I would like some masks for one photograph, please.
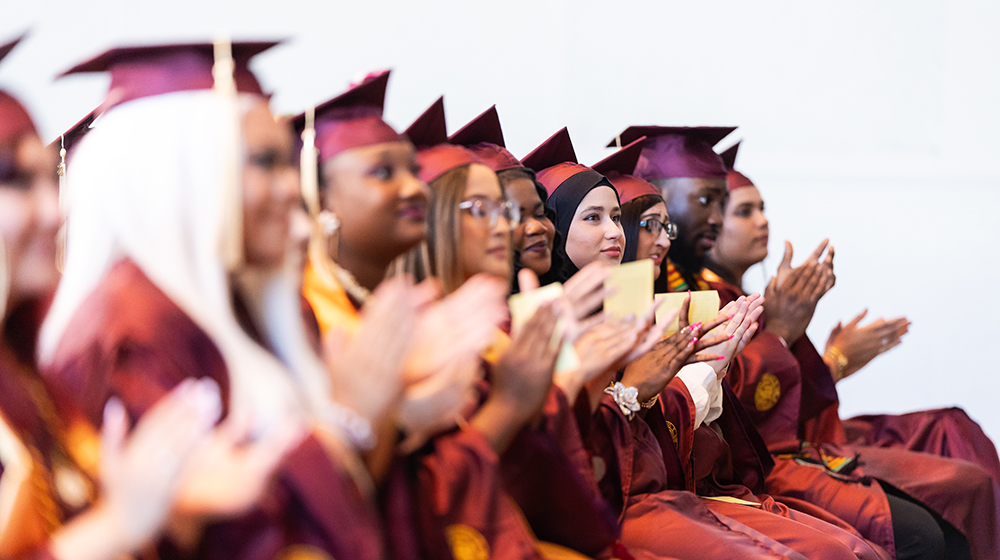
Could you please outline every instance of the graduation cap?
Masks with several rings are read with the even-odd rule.
[[[740,145],[742,140],[719,154],[727,170],[727,186],[729,191],[742,187],[750,186],[754,186],[751,180],[741,173],[735,170],[735,162]]]
[[[474,153],[496,173],[511,169],[525,169],[524,165],[510,152],[506,148],[502,130],[495,104],[475,118],[451,136],[447,141],[452,144],[462,145]]]
[[[448,139],[443,96],[437,99],[404,131],[404,135],[411,141],[418,150],[446,143]]]
[[[455,168],[474,163],[484,163],[471,151],[461,146],[448,143],[447,129],[442,95],[409,126],[404,133],[418,149],[417,158],[421,168],[419,178],[428,184]]]
[[[618,192],[622,204],[645,195],[662,196],[660,190],[649,182],[632,175],[637,164],[646,136],[635,139],[635,140],[592,166],[594,170],[604,175],[612,184]]]
[[[111,86],[101,109],[106,110],[121,103],[146,97],[181,91],[212,89],[214,85],[213,71],[215,46],[211,43],[187,43],[183,44],[119,47],[111,49],[62,73],[59,77],[85,73],[108,72],[111,77]],[[249,61],[255,56],[279,44],[274,41],[258,42],[232,42],[231,49],[234,65],[233,76],[237,92],[264,95],[259,83],[249,68]]]
[[[600,175],[587,166],[579,164],[567,129],[565,126],[550,137],[521,160],[522,164],[536,172],[537,180],[545,187],[550,198],[557,188],[573,176],[588,171],[598,176]]]
[[[382,119],[385,97],[390,71],[386,70],[370,74],[343,93],[314,108],[316,140],[320,161],[325,162],[345,150],[389,142],[406,141],[403,137]],[[301,133],[306,125],[306,117],[304,113],[293,118],[291,122],[296,131]]]
[[[15,98],[7,92],[0,90],[0,144],[5,144],[27,133],[34,133],[36,129],[32,119],[22,104]],[[25,34],[0,46],[0,62],[25,38]]]
[[[52,142],[52,144],[64,149],[68,152],[87,134],[95,127],[95,123],[101,115],[100,108],[95,108]]]
[[[525,166],[537,172],[537,181],[545,187],[548,195],[547,205],[554,211],[556,228],[562,235],[562,240],[567,235],[573,215],[582,200],[590,191],[599,186],[606,185],[614,191],[614,187],[603,175],[589,167],[579,164],[567,128],[563,127],[521,160]]]
[[[642,136],[647,137],[640,155],[634,175],[650,181],[657,179],[686,177],[699,178],[725,178],[726,170],[720,157],[713,150],[714,145],[731,133],[737,127],[673,127],[651,126],[630,126],[607,146],[611,147],[631,142]]]

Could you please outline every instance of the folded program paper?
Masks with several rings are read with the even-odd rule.
[[[717,290],[707,290],[690,292],[691,298],[689,317],[689,324],[700,322],[708,322],[719,316],[720,300]],[[689,296],[685,291],[676,293],[656,294],[655,299],[662,302],[656,313],[657,323],[663,322],[669,313],[674,310],[679,310],[684,301]],[[679,320],[675,317],[665,331],[665,335],[677,332]]]
[[[606,286],[611,286],[615,288],[615,293],[604,300],[604,311],[610,315],[612,319],[620,319],[630,315],[641,316],[648,312],[653,302],[654,265],[652,259],[644,259],[614,267],[610,267]]]
[[[554,283],[537,289],[512,295],[509,299],[509,307],[511,315],[512,331],[516,331],[523,327],[543,304],[556,299],[562,296],[563,290],[561,283]],[[580,366],[580,361],[571,341],[564,340],[557,361],[555,371],[559,372],[574,369]],[[565,319],[560,318],[554,332],[554,340],[561,338],[566,328]]]

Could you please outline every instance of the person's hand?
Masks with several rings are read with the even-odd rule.
[[[786,242],[785,254],[776,274],[769,282],[765,291],[765,297],[768,303],[764,310],[766,321],[766,330],[780,337],[789,345],[794,344],[804,333],[813,316],[818,300],[836,283],[832,270],[832,253],[822,262],[818,262],[829,243],[825,239],[808,259],[797,268],[792,268],[791,263],[793,251],[790,243]]]
[[[129,423],[124,406],[114,397],[106,404],[101,435],[100,495],[96,504],[56,531],[50,538],[49,549],[54,557],[60,560],[105,560],[133,552],[153,540],[165,525],[172,507],[183,469],[196,449],[205,442],[222,409],[219,387],[210,379],[189,379],[182,382],[146,412],[129,435]]]
[[[697,323],[683,328],[665,339],[658,338],[656,343],[646,352],[626,365],[621,381],[622,385],[635,387],[638,391],[638,401],[645,402],[659,394],[676,375],[682,367],[688,363],[718,360],[719,356],[708,354],[694,355],[703,348],[718,344],[729,337],[720,335],[712,336],[704,341],[699,341],[702,332],[709,332],[728,319],[728,315],[722,315],[707,324]],[[678,313],[687,316],[689,301],[685,301]],[[662,337],[662,329],[673,321],[671,316],[659,326]]]
[[[388,409],[399,400],[402,388],[401,378],[405,361],[411,350],[420,312],[436,297],[439,288],[428,281],[416,286],[406,277],[388,279],[378,287],[363,307],[359,330],[352,336],[340,330],[331,330],[324,339],[323,357],[331,376],[333,400],[350,409],[373,425],[380,422]]]
[[[763,312],[763,306],[764,298],[758,294],[754,294],[748,297],[743,296],[725,306],[720,312],[719,318],[726,321],[717,328],[713,336],[703,338],[698,344],[705,344],[694,357],[700,361],[706,362],[713,367],[718,378],[723,378],[732,360],[749,342],[758,327],[757,320]],[[703,348],[708,353],[701,353]],[[712,341],[720,341],[713,345]]]
[[[565,297],[574,317],[579,321],[583,321],[599,310],[608,296],[613,295],[615,288],[606,286],[605,282],[609,276],[608,268],[595,261],[581,269],[564,283],[563,288]]]
[[[403,398],[398,408],[397,423],[406,436],[399,449],[404,454],[420,447],[433,435],[455,424],[476,397],[475,384],[481,377],[481,354],[495,339],[498,326],[506,315],[505,301],[506,285],[497,279],[479,275],[465,282],[458,290],[426,309],[419,319],[414,343],[406,361]]]
[[[188,523],[204,523],[237,516],[246,513],[260,500],[278,467],[308,434],[307,428],[290,419],[272,430],[256,441],[251,441],[253,419],[229,417],[214,430],[211,439],[196,452],[185,469],[174,508],[174,514]]]
[[[543,403],[551,385],[556,361],[562,345],[562,338],[557,336],[556,330],[559,314],[556,308],[558,302],[550,302],[541,306],[522,328],[512,333],[511,343],[493,368],[491,395],[519,404],[522,410],[528,415],[533,414]]]
[[[435,373],[411,384],[405,390],[397,415],[397,422],[406,437],[399,447],[399,451],[404,454],[410,453],[424,445],[432,436],[454,426],[463,413],[475,403],[478,394],[474,386],[481,376],[481,361],[478,355],[473,353],[456,357]]]
[[[864,310],[844,327],[839,322],[832,331],[826,345],[826,353],[824,357],[828,364],[836,382],[855,373],[876,357],[900,344],[902,336],[906,334],[911,323],[904,317],[887,321],[881,318],[865,326],[859,325],[868,313]],[[846,360],[846,366],[841,368],[836,357],[837,352]]]
[[[570,370],[556,372],[553,382],[560,387],[572,404],[582,387],[598,379],[604,379],[600,384],[606,386],[611,376],[618,370],[639,340],[640,328],[636,321],[624,320],[606,321],[592,325],[579,336],[573,345],[579,359],[580,367]]]
[[[542,305],[520,330],[513,333],[510,345],[492,369],[490,396],[470,423],[484,434],[494,450],[499,453],[506,449],[514,435],[540,410],[551,386],[555,364],[561,345],[562,338],[555,336],[559,313],[555,308],[558,302],[549,302]]]
[[[661,323],[657,323],[655,314],[662,302],[655,300],[645,314],[640,317],[631,318],[627,317],[625,321],[631,321],[633,326],[637,333],[637,339],[636,344],[625,358],[620,367],[632,362],[651,351],[658,343],[662,341],[664,332],[677,315],[675,311],[669,312]],[[680,312],[684,312],[683,306]]]
[[[498,327],[507,316],[506,299],[507,285],[498,279],[484,275],[476,275],[465,282],[454,292],[435,304],[428,307],[417,323],[411,352],[407,355],[405,383],[409,386],[433,375],[455,360],[479,355],[494,341]]]

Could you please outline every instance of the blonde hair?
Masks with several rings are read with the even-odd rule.
[[[464,196],[469,176],[469,165],[463,165],[447,172],[429,183],[431,194],[431,201],[428,214],[428,233],[425,241],[398,259],[394,266],[390,267],[396,274],[405,273],[411,274],[419,281],[432,277],[438,278],[441,282],[444,294],[450,294],[459,288],[465,280],[460,248],[461,244],[461,226],[459,206]]]

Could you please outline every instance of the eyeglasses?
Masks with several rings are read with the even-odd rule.
[[[676,224],[669,222],[664,223],[657,219],[653,218],[648,218],[639,222],[639,227],[643,228],[655,237],[659,236],[661,232],[665,229],[667,234],[668,239],[673,240],[677,238],[677,228]]]
[[[516,203],[512,201],[507,201],[499,202],[488,199],[476,198],[476,199],[464,201],[459,204],[459,209],[468,211],[479,224],[488,229],[492,229],[496,226],[501,215],[508,221],[508,227],[512,229],[520,223],[521,219],[520,206]]]

